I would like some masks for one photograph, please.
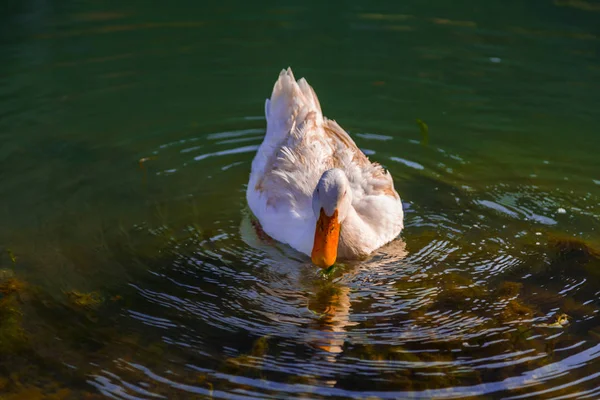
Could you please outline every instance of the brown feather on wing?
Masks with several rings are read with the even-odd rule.
[[[368,165],[370,161],[367,157],[357,146],[353,140],[345,130],[335,121],[324,118],[323,124],[323,128],[326,134],[331,138],[340,142],[344,144],[344,146],[352,150],[355,155],[355,162],[362,166]]]
[[[334,141],[341,142],[344,146],[352,151],[353,155],[353,161],[363,168],[369,168],[369,173],[376,179],[382,183],[377,186],[376,192],[395,198],[400,198],[394,187],[393,180],[390,176],[379,163],[372,163],[368,158],[358,147],[354,141],[350,136],[336,121],[324,118],[323,127],[325,133]],[[335,152],[334,154],[333,166],[339,166],[343,163],[335,159]],[[385,182],[380,181],[385,180]]]

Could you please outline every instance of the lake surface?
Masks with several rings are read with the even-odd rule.
[[[449,2],[358,2],[277,1],[165,2],[98,0],[74,1],[8,0],[0,12],[0,398],[171,399],[203,398],[600,398],[600,8],[596,0]],[[340,122],[370,158],[390,169],[407,212],[402,237],[364,262],[347,263],[325,278],[306,257],[255,235],[244,201],[251,160],[265,132],[264,103],[280,70],[289,66],[317,90],[325,115]],[[416,119],[429,126],[426,137]]]

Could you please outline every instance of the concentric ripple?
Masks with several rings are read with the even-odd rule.
[[[406,201],[406,228],[401,238],[383,248],[367,260],[340,265],[333,276],[326,277],[311,266],[308,258],[258,232],[248,212],[244,210],[244,178],[250,161],[261,137],[257,128],[215,132],[163,145],[154,154],[168,160],[165,154],[177,153],[184,158],[182,173],[195,163],[203,163],[215,182],[233,166],[238,167],[238,208],[220,209],[215,217],[209,207],[199,213],[203,226],[192,226],[179,216],[157,228],[138,227],[136,244],[166,237],[166,243],[140,259],[135,248],[131,252],[147,269],[129,284],[136,298],[120,317],[137,329],[152,330],[164,347],[160,364],[150,358],[116,359],[88,380],[104,394],[117,398],[163,398],[175,393],[234,398],[278,397],[401,398],[454,398],[487,395],[521,398],[537,395],[559,396],[578,392],[580,397],[595,397],[600,376],[591,372],[599,367],[598,290],[588,272],[600,263],[599,255],[584,243],[548,230],[562,217],[555,209],[569,199],[524,184],[504,183],[479,187],[465,181],[468,159],[439,148],[410,161],[386,164],[394,176],[403,179],[396,184]],[[380,159],[399,160],[375,144],[395,139],[385,134],[356,134],[359,145],[367,142]],[[203,182],[205,193],[218,192],[221,182],[212,184]],[[568,314],[568,325],[557,324],[559,314]],[[164,171],[157,171],[155,176],[171,179]],[[189,212],[177,202],[179,213]]]

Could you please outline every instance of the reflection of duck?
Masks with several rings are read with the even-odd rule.
[[[368,254],[397,237],[403,226],[403,212],[399,194],[395,191],[392,176],[376,163],[371,163],[345,131],[335,122],[323,117],[317,96],[305,79],[295,80],[292,70],[282,71],[265,106],[267,125],[266,136],[254,159],[247,191],[248,204],[264,230],[269,236],[311,256],[314,263],[323,268],[333,265],[337,257],[355,259]]]
[[[350,321],[350,289],[346,286],[335,284],[330,284],[318,289],[314,295],[309,298],[309,309],[319,317],[310,324],[311,328],[315,329],[319,334],[309,340],[312,345],[326,352],[335,354],[341,353],[346,337],[346,328],[355,324]]]
[[[382,247],[371,260],[348,266],[340,277],[332,280],[314,279],[316,272],[307,264],[295,259],[296,252],[290,248],[273,246],[270,240],[261,235],[252,224],[250,216],[246,214],[241,222],[240,233],[242,240],[253,249],[260,249],[267,257],[261,256],[261,262],[269,266],[273,273],[267,275],[273,277],[270,293],[287,293],[290,289],[305,296],[307,307],[311,312],[308,319],[299,319],[293,322],[304,324],[310,329],[305,338],[308,344],[325,352],[325,359],[334,363],[338,353],[342,353],[344,344],[348,338],[347,329],[356,324],[351,317],[351,287],[361,279],[358,275],[363,271],[369,272],[366,276],[375,275],[379,277],[391,276],[389,279],[385,278],[383,282],[393,281],[399,264],[407,255],[405,242],[401,240],[394,241]],[[290,320],[290,316],[270,315],[274,321]],[[391,284],[389,290],[395,293]],[[379,286],[384,294],[386,289]],[[275,286],[282,290],[272,290]]]

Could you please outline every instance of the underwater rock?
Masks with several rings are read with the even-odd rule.
[[[0,282],[0,360],[7,355],[16,353],[23,349],[27,342],[27,337],[22,325],[22,314],[18,300],[18,295],[24,289],[25,284],[15,278],[10,278]]]
[[[591,262],[596,262],[600,263],[600,250],[596,248],[593,244],[587,242],[581,239],[562,235],[553,235],[549,238],[550,252],[554,257],[551,259],[551,263],[557,263],[564,262],[577,265],[586,265]]]
[[[3,269],[0,269],[0,282],[14,277],[14,275],[15,275],[13,270],[5,268],[1,268]]]
[[[253,344],[251,352],[251,355],[255,357],[262,357],[266,355],[268,351],[269,347],[267,342],[268,338],[267,335],[256,340]]]
[[[254,341],[250,353],[228,358],[221,364],[220,371],[231,374],[238,374],[242,373],[251,376],[258,376],[261,370],[262,364],[262,358],[268,353],[268,342],[267,344],[268,336],[263,336]]]
[[[507,303],[505,308],[501,312],[499,320],[502,322],[509,322],[531,317],[535,314],[535,310],[528,305],[516,300],[512,300]]]
[[[464,310],[470,310],[472,300],[477,299],[486,298],[488,294],[485,288],[475,284],[469,279],[458,274],[451,273],[445,276],[442,283],[442,289],[436,301],[436,304],[444,309],[448,309],[455,310],[459,309]]]
[[[87,293],[74,290],[66,291],[65,294],[72,305],[86,309],[94,309],[98,307],[102,304],[104,300],[100,293],[96,292],[91,292]]]
[[[524,284],[510,281],[505,281],[494,291],[494,295],[499,297],[512,298],[517,296],[521,290]]]

